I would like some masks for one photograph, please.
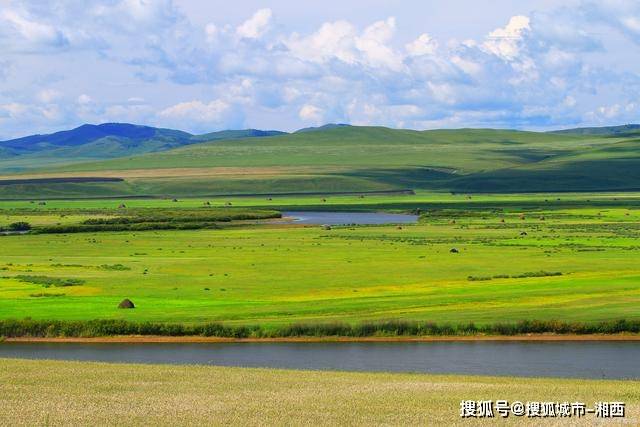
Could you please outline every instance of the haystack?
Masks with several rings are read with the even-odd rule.
[[[130,300],[126,298],[123,300],[122,300],[118,306],[118,308],[123,309],[134,309],[135,307],[134,303]]]

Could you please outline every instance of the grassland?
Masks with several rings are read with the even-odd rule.
[[[300,322],[355,322],[393,319],[457,324],[551,320],[589,322],[640,319],[640,270],[638,266],[640,223],[639,194],[617,194],[472,196],[428,193],[400,196],[334,197],[246,198],[210,199],[214,210],[230,202],[234,209],[294,208],[408,211],[421,208],[422,218],[418,225],[335,227],[329,231],[316,226],[302,227],[278,223],[229,225],[217,230],[170,230],[3,236],[0,248],[0,318],[77,320],[112,319],[187,323],[222,322],[232,325],[275,326]],[[43,206],[26,202],[2,202],[2,218],[50,221],[68,211],[79,217],[116,212],[117,200],[52,201]],[[175,202],[163,200],[127,200],[127,208],[153,211],[170,205],[175,210],[206,210],[201,199]],[[83,281],[81,285],[45,289],[41,284],[20,280],[20,275]],[[116,309],[122,298],[131,298],[137,306],[133,311]],[[117,270],[102,267],[120,265]]]
[[[122,179],[118,182],[49,182],[0,185],[0,198],[12,199],[69,197],[146,196],[192,197],[231,194],[258,194],[397,190],[402,189],[476,192],[571,191],[621,191],[640,190],[640,152],[637,135],[571,135],[484,129],[417,131],[370,127],[342,127],[318,131],[268,137],[212,141],[145,155],[124,155],[116,159],[89,162],[53,163],[15,159],[0,160],[2,180],[29,179],[99,178]]]
[[[589,407],[600,401],[624,401],[626,405],[626,424],[635,425],[640,423],[640,383],[636,381],[617,381],[479,377],[439,375],[321,372],[191,366],[160,366],[0,359],[0,407],[0,424],[23,425],[113,425],[425,425],[461,425],[476,424],[479,420],[462,420],[459,416],[460,400],[487,400],[585,402]],[[509,417],[509,424],[531,424],[536,420]],[[586,418],[571,421],[580,425],[593,424],[598,420],[591,415]],[[566,426],[568,419],[554,419]]]

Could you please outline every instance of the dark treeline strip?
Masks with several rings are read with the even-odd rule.
[[[200,209],[192,210],[158,210],[151,213],[146,209],[136,210],[124,213],[120,216],[104,218],[90,218],[78,224],[67,224],[30,227],[33,234],[50,234],[119,231],[177,230],[214,229],[219,228],[218,223],[226,223],[241,220],[253,220],[277,218],[281,218],[281,212],[270,210],[249,211],[241,209],[236,210],[232,208],[212,209]]]
[[[216,223],[210,222],[189,222],[185,223],[175,222],[152,222],[150,223],[116,224],[105,224],[97,225],[75,224],[65,225],[43,226],[35,228],[30,232],[33,234],[61,234],[72,233],[95,232],[128,231],[170,230],[180,230],[211,229],[219,228]]]
[[[251,220],[277,218],[281,218],[281,213],[274,211],[234,212],[214,212],[210,213],[205,211],[167,212],[159,211],[158,213],[152,214],[136,214],[132,216],[121,216],[113,218],[91,218],[82,222],[82,225],[110,225],[162,222],[178,223],[199,222],[228,222],[236,220]]]
[[[108,182],[121,182],[125,179],[113,177],[55,177],[51,178],[41,178],[19,179],[6,179],[0,180],[0,186],[9,185],[40,184],[65,183],[85,183]]]
[[[429,322],[394,320],[350,324],[338,322],[334,323],[301,323],[270,327],[258,326],[226,325],[221,323],[187,324],[148,322],[134,322],[121,320],[55,321],[25,319],[23,320],[0,320],[0,336],[11,338],[16,337],[98,337],[122,335],[195,336],[238,338],[330,337],[421,336],[517,335],[536,333],[575,334],[579,335],[596,334],[640,333],[640,320],[620,320],[591,323],[552,321],[522,321],[515,323],[500,323],[477,325],[473,323],[463,324],[440,324]]]

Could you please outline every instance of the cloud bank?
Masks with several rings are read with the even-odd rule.
[[[359,26],[345,18],[326,22],[305,31],[290,31],[270,8],[259,9],[239,23],[213,18],[204,25],[196,24],[170,0],[114,0],[99,2],[70,1],[10,1],[0,12],[0,138],[69,127],[85,122],[125,121],[175,127],[196,132],[245,127],[292,129],[329,122],[416,128],[477,126],[542,129],[639,121],[640,63],[634,59],[640,49],[640,3],[630,0],[582,1],[575,7],[508,17],[498,28],[488,28],[485,36],[473,39],[440,38],[427,29],[417,34],[407,34],[394,16]]]

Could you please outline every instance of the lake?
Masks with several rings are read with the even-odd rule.
[[[402,214],[395,214],[371,212],[325,212],[288,211],[282,212],[283,218],[291,218],[291,222],[302,224],[327,225],[351,225],[349,224],[364,225],[397,224],[405,224],[416,223],[418,219],[418,215]]]
[[[17,358],[74,360],[131,363],[188,364],[322,370],[405,372],[542,377],[568,377],[577,378],[640,379],[640,342],[482,342],[349,343],[345,342],[309,343],[124,343],[0,343],[0,357]]]

